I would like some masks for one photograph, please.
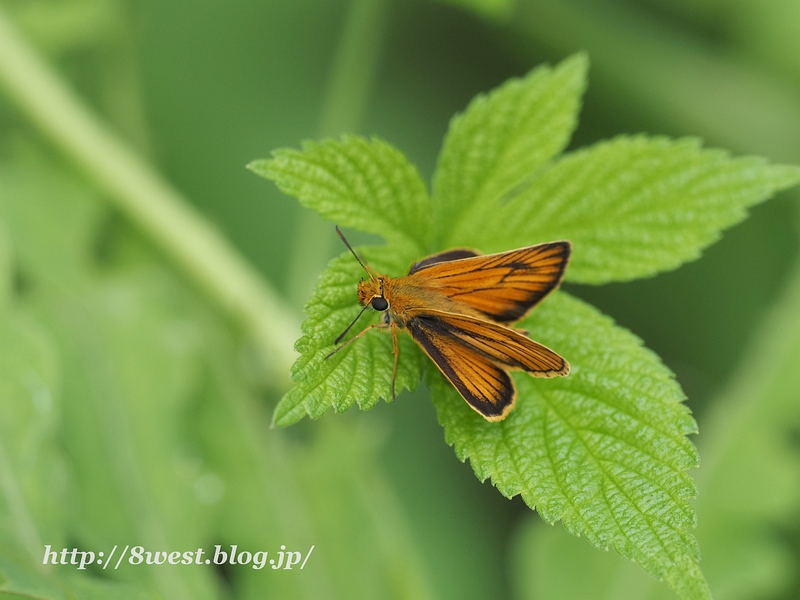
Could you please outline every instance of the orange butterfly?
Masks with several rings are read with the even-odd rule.
[[[506,417],[515,404],[517,392],[508,370],[523,370],[535,377],[567,376],[570,368],[566,360],[548,348],[528,338],[525,332],[508,326],[523,317],[561,282],[571,251],[570,241],[559,241],[488,255],[481,255],[469,249],[454,249],[430,256],[412,265],[407,276],[394,278],[376,273],[362,262],[337,227],[337,233],[368,274],[369,279],[358,284],[358,301],[364,307],[354,320],[333,343],[338,344],[367,308],[384,313],[381,322],[369,326],[332,352],[329,357],[374,328],[391,329],[394,350],[393,397],[398,356],[397,329],[405,329],[472,408],[489,421],[499,421]]]

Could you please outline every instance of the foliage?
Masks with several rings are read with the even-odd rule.
[[[0,469],[4,485],[0,566],[5,590],[47,598],[211,598],[219,595],[219,581],[206,566],[183,566],[169,572],[122,564],[119,571],[105,570],[111,581],[66,566],[41,570],[44,544],[108,552],[113,545],[138,544],[157,549],[210,549],[220,541],[239,545],[240,549],[277,551],[281,543],[307,548],[337,534],[345,510],[329,513],[321,507],[304,505],[311,491],[326,488],[325,498],[357,512],[376,511],[382,515],[376,528],[364,530],[367,537],[315,549],[312,569],[292,577],[264,577],[264,572],[240,567],[237,582],[243,597],[340,597],[372,595],[385,580],[356,579],[330,565],[369,556],[376,574],[389,573],[407,583],[406,598],[430,596],[424,568],[418,564],[410,541],[403,547],[381,545],[384,538],[408,538],[391,507],[379,506],[369,497],[352,498],[337,482],[345,477],[355,485],[385,485],[368,459],[356,465],[350,457],[373,444],[340,427],[337,434],[349,441],[339,461],[330,453],[289,452],[281,434],[268,435],[266,424],[237,358],[243,350],[229,328],[136,236],[107,211],[96,195],[62,168],[29,149],[3,165],[0,214],[12,233],[3,237],[3,271],[6,283],[3,305],[3,424]],[[339,467],[326,469],[332,480],[306,482],[301,475],[332,459]],[[25,283],[24,295],[8,289],[17,272]],[[254,527],[252,514],[263,515]]]
[[[580,54],[551,69],[544,66],[473,101],[462,115],[453,118],[438,163],[431,200],[424,196],[417,176],[398,151],[390,151],[386,142],[349,137],[304,145],[303,151],[277,150],[272,159],[253,162],[250,167],[327,218],[383,236],[389,245],[363,249],[377,271],[394,275],[429,252],[463,245],[490,251],[562,238],[573,240],[575,281],[600,282],[652,275],[692,259],[717,238],[721,229],[744,218],[745,208],[800,180],[798,168],[769,166],[761,159],[732,159],[720,151],[701,150],[695,141],[623,137],[557,158],[575,124],[585,77],[585,60]],[[501,424],[489,423],[469,409],[435,369],[428,370],[433,399],[447,440],[482,480],[488,478],[507,497],[519,494],[549,522],[562,519],[568,529],[602,548],[612,547],[667,583],[682,599],[710,596],[699,566],[699,550],[691,533],[695,514],[687,502],[695,489],[685,470],[697,464],[696,452],[685,436],[697,430],[682,402],[684,397],[672,374],[637,338],[591,308],[560,291],[520,325],[534,337],[568,358],[574,371],[565,380],[537,380],[517,375],[520,398],[517,408]],[[335,337],[356,314],[355,289],[361,267],[345,253],[328,266],[306,308],[308,315],[297,349],[301,354],[291,374],[296,384],[276,408],[274,422],[284,427],[308,414],[316,419],[332,406],[340,412],[355,404],[370,409],[381,395],[386,398],[392,375],[390,345],[386,335],[371,334],[328,359]],[[399,383],[410,388],[425,362],[405,339]],[[433,244],[429,240],[428,221],[433,222]]]
[[[718,600],[733,600],[774,596],[791,584],[797,570],[788,544],[777,535],[776,529],[789,529],[800,502],[800,460],[790,440],[791,429],[800,421],[797,398],[800,351],[800,273],[797,269],[780,302],[776,305],[743,358],[739,374],[716,400],[702,440],[703,468],[698,478],[699,496],[696,504],[699,520],[697,535],[703,550],[703,567]],[[528,520],[519,532],[514,555],[514,573],[518,596],[523,599],[567,598],[604,600],[616,597],[621,589],[642,599],[665,599],[671,595],[612,555],[586,551],[578,542]],[[580,579],[570,576],[577,570],[584,574]]]
[[[599,286],[569,284],[534,312],[526,328],[580,357],[576,381],[608,359],[608,348],[582,348],[565,316],[635,353],[626,357],[660,382],[665,397],[682,395],[657,358],[588,303],[637,333],[675,371],[699,423],[702,468],[695,472],[701,564],[715,597],[784,600],[798,597],[797,425],[797,295],[789,293],[745,358],[739,355],[764,310],[776,299],[800,246],[790,193],[764,205],[705,252],[772,185],[788,185],[792,170],[704,149],[687,134],[742,155],[760,154],[774,161],[800,162],[800,32],[796,1],[643,0],[637,1],[533,0],[322,0],[309,3],[242,1],[234,5],[104,0],[3,0],[0,4],[0,575],[0,598],[532,598],[663,598],[673,594],[634,564],[538,521],[519,498],[511,502],[478,481],[441,440],[437,410],[456,419],[445,433],[509,494],[533,465],[491,436],[514,422],[487,431],[430,369],[435,403],[424,388],[386,407],[392,344],[374,331],[329,366],[316,362],[313,339],[336,337],[335,320],[353,317],[355,281],[362,275],[349,254],[333,261],[309,306],[301,371],[325,380],[310,392],[296,382],[281,423],[326,412],[328,393],[350,390],[334,411],[359,402],[371,411],[331,415],[284,430],[269,428],[269,414],[287,385],[301,309],[324,262],[343,250],[330,225],[322,235],[297,235],[301,207],[243,171],[246,160],[301,139],[347,131],[381,136],[350,139],[353,151],[371,154],[383,166],[360,174],[411,205],[409,229],[391,205],[366,203],[352,214],[368,232],[379,221],[388,247],[359,249],[389,274],[404,274],[411,260],[436,248],[470,242],[487,252],[564,236],[592,251],[576,255],[566,275],[574,283],[630,282]],[[303,572],[204,567],[41,568],[43,544],[107,552],[109,543],[154,543],[166,549],[186,543],[236,545],[245,550],[317,547]],[[580,49],[592,56],[591,86],[575,133],[585,58],[534,73],[510,85],[533,110],[552,99],[547,118],[489,92],[466,114],[432,178],[447,120],[475,94],[542,62],[558,60]],[[570,522],[571,479],[564,488],[519,490],[529,502]],[[523,376],[527,399],[517,407],[522,417],[571,408],[562,391],[547,399]],[[399,387],[414,388],[429,366],[411,340],[403,338]],[[454,216],[462,193],[479,200],[459,224],[428,219],[452,193]],[[586,446],[569,450],[586,458],[581,476],[609,485]],[[581,416],[567,410],[560,424],[565,439],[581,440]],[[591,426],[591,436],[624,431],[636,414]],[[698,175],[676,180],[661,168],[660,153]],[[679,468],[657,480],[688,493],[686,474]],[[606,370],[613,386],[630,383],[621,359]],[[640,194],[637,172],[663,182],[653,194]],[[694,450],[678,432],[674,459],[689,461]],[[679,404],[665,401],[663,417],[689,423]],[[603,205],[613,220],[578,202],[582,196]],[[99,132],[105,145],[93,155],[82,150]],[[37,70],[26,59],[25,46],[43,55]],[[637,279],[673,268],[702,254],[704,259],[657,277]],[[480,147],[484,156],[464,154],[458,140]],[[375,238],[349,230],[351,242],[368,245]],[[609,442],[630,464],[643,457]],[[334,156],[341,142],[311,142]],[[685,220],[700,205],[709,222]],[[631,135],[636,130],[665,133],[674,139]],[[491,449],[498,450],[502,470],[492,473]],[[730,179],[706,177],[727,163]],[[564,176],[586,178],[583,185],[563,186]],[[306,151],[288,150],[287,157],[302,162]],[[157,226],[149,207],[167,217]],[[508,589],[509,557],[516,587]],[[535,465],[555,470],[547,456]],[[525,524],[514,548],[511,533]],[[433,181],[433,200],[421,181]],[[487,124],[498,136],[481,138]]]

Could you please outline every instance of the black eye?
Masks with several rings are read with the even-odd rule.
[[[372,308],[378,311],[384,311],[388,309],[389,305],[385,298],[381,297],[374,297],[371,301]]]

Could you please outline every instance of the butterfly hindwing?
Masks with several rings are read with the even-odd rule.
[[[569,365],[563,358],[548,348],[505,326],[470,316],[438,311],[425,311],[414,316],[406,324],[409,333],[437,365],[442,372],[471,406],[489,420],[503,419],[515,402],[516,391],[507,369],[517,369],[527,371],[533,376],[546,377],[565,375],[569,372]]]
[[[439,369],[471,407],[489,421],[502,420],[514,406],[516,399],[516,389],[509,373],[468,348],[452,342],[447,335],[443,335],[437,324],[425,319],[413,319],[407,323],[408,331],[419,345],[433,361]]]
[[[465,347],[503,368],[525,371],[536,377],[547,377],[564,376],[569,373],[569,364],[560,355],[543,345],[529,338],[519,331],[510,328],[503,325],[467,315],[431,310],[427,310],[423,313],[417,314],[411,320],[419,323],[425,328],[461,347]]]

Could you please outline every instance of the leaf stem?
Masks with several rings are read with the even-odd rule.
[[[320,137],[332,137],[347,132],[355,132],[361,121],[379,66],[383,41],[388,23],[388,0],[351,0],[349,9],[333,62],[322,108],[318,132]],[[333,227],[312,211],[302,210],[298,218],[289,268],[288,297],[301,306],[311,294],[314,281],[332,255],[334,244],[337,240],[333,233]]]
[[[298,317],[262,277],[203,215],[95,115],[56,72],[46,63],[19,33],[4,11],[0,8],[0,79],[10,97],[38,129],[105,192],[110,200],[160,246],[178,267],[186,271],[209,296],[251,334],[273,369],[275,386],[288,388],[290,368],[295,356],[292,346],[299,333]]]

